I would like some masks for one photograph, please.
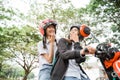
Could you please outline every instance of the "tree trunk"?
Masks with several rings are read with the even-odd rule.
[[[27,71],[25,71],[25,74],[22,80],[27,80],[27,79],[29,72]]]
[[[2,69],[2,63],[0,63],[0,72]]]

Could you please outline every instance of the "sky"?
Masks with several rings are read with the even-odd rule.
[[[29,4],[29,0],[11,0],[10,3],[10,5],[16,9],[16,8],[20,10],[21,12],[26,13],[28,13],[26,12],[30,9]],[[88,3],[89,5],[90,0],[71,0],[71,1],[75,8],[85,7]],[[43,3],[47,1],[48,0],[38,0],[38,1]]]
[[[90,0],[71,0],[73,4],[76,8],[85,7],[86,7],[87,4],[89,4]]]
[[[28,11],[30,8],[30,0],[14,0],[8,1],[11,3],[7,4],[7,1],[9,0],[6,0],[4,4],[7,5],[5,6],[9,8],[9,6],[13,7],[11,8],[15,10],[17,9],[21,11],[19,12],[22,12],[26,17],[28,13]],[[72,3],[75,8],[79,8],[86,7],[87,4],[89,4],[90,0],[71,0]],[[43,3],[47,3],[48,0],[36,0],[36,2]],[[59,33],[64,35],[64,33],[60,31]],[[24,22],[26,21],[22,22],[22,23],[26,23]],[[16,24],[15,22],[14,24]],[[65,5],[65,7],[66,7],[66,6]],[[41,10],[42,10],[42,9],[41,8]],[[18,23],[17,22],[17,24],[18,24]],[[19,23],[19,25],[20,25],[20,24]],[[60,37],[61,37],[61,36],[60,35]],[[59,38],[59,37],[58,36],[58,38]]]

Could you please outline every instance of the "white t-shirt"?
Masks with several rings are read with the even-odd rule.
[[[81,75],[87,78],[87,76],[81,71],[79,65],[78,67],[78,63],[76,63],[75,59],[71,59],[70,58],[69,63],[67,70],[65,74],[65,76],[70,76],[75,77],[79,79],[81,79]],[[72,50],[74,50],[74,43],[72,43]]]
[[[39,66],[40,70],[43,69],[45,68],[41,65],[52,65],[52,63],[48,63],[46,59],[42,56],[40,55],[43,54],[49,54],[50,50],[50,44],[48,40],[46,42],[46,48],[44,50],[43,46],[43,42],[41,40],[38,44],[38,50],[39,62]],[[54,42],[54,58],[55,56],[55,55],[57,48],[56,42]]]

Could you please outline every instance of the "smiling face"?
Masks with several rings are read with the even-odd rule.
[[[55,34],[55,27],[53,25],[49,25],[51,26],[47,27],[46,32],[47,36],[51,36],[51,35]]]

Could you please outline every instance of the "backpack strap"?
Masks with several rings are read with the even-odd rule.
[[[57,62],[59,58],[59,53],[58,49],[57,49],[55,57],[53,64],[53,66],[50,74],[52,74],[52,73]]]

